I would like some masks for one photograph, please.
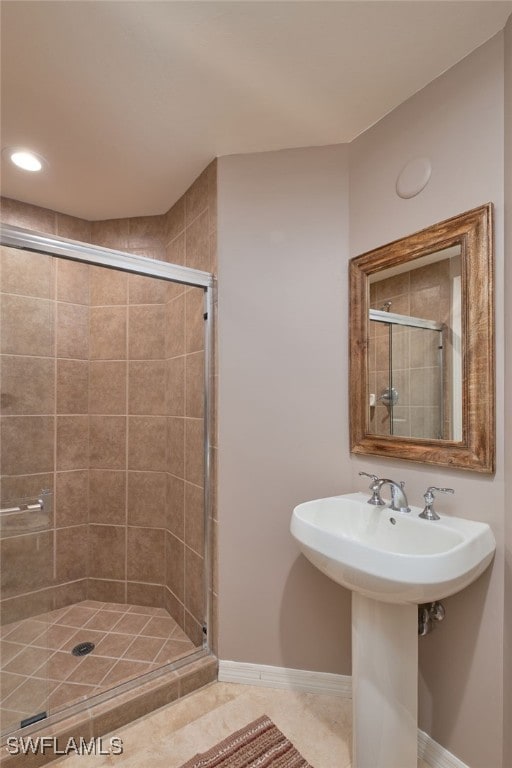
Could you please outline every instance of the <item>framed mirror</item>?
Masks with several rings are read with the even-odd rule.
[[[486,204],[354,258],[350,262],[350,438],[352,453],[385,456],[488,473],[495,471],[494,289],[493,204]]]

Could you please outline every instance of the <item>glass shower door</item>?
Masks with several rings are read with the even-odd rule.
[[[426,439],[442,439],[449,431],[445,380],[446,376],[444,361],[443,327],[432,328],[433,323],[420,319],[381,312],[379,319],[370,318],[369,351],[369,421],[370,433],[375,434]]]
[[[2,247],[0,266],[0,372],[1,376],[0,425],[0,559],[1,699],[0,724],[2,735],[44,716],[48,708],[50,689],[48,666],[53,650],[49,641],[49,588],[53,579],[53,531],[54,407],[55,376],[54,349],[53,265],[50,258]]]
[[[171,277],[185,268],[155,262],[155,275],[146,273],[146,259],[132,272],[131,258],[122,257],[106,268],[85,252],[83,260],[48,256],[44,253],[2,247],[0,266],[1,358],[0,468],[1,534],[0,590],[3,648],[2,734],[46,716],[52,718],[71,706],[83,706],[98,696],[109,696],[117,687],[134,684],[139,677],[204,652],[209,610],[208,457],[209,315],[210,305],[203,272],[186,284]]]
[[[409,410],[410,432],[412,436],[424,439],[444,439],[444,432],[445,410],[443,376],[443,335],[442,330],[412,327],[410,331],[409,374]]]
[[[50,659],[54,652],[50,646],[48,605],[46,596],[34,591],[31,596],[21,591],[36,588],[41,574],[51,572],[52,538],[49,528],[52,502],[52,493],[46,491],[37,498],[2,500],[2,511],[0,517],[0,544],[2,551],[0,571],[1,581],[0,596],[2,604],[1,705],[0,715],[2,736],[44,718],[49,710],[50,683],[48,674]]]

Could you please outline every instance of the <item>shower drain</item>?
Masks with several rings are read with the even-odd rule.
[[[75,646],[72,650],[72,654],[76,656],[83,656],[89,654],[95,648],[95,644],[91,642],[82,642]]]

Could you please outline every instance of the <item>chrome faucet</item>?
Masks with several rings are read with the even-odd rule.
[[[433,508],[434,500],[434,492],[450,493],[454,495],[455,491],[451,488],[443,488],[431,486],[426,491],[424,495],[425,503],[425,507],[419,517],[423,519],[435,521],[441,518]]]
[[[360,471],[358,475],[368,477],[372,479],[372,482],[368,489],[373,493],[367,503],[372,505],[379,506],[385,506],[385,503],[380,496],[380,490],[378,484],[380,479],[375,475]]]
[[[358,474],[372,478],[372,483],[369,487],[373,494],[367,503],[378,506],[386,506],[380,494],[381,490],[384,485],[389,485],[391,492],[391,501],[389,507],[391,510],[399,512],[410,512],[410,508],[404,490],[405,482],[396,483],[395,481],[388,479],[380,479],[375,475],[369,474],[365,472],[360,472]]]
[[[391,501],[389,507],[391,510],[399,512],[411,512],[406,495],[404,491],[405,482],[403,480],[399,483],[389,479],[379,479],[376,484],[379,495],[381,490],[384,485],[388,485],[390,487],[391,495]]]

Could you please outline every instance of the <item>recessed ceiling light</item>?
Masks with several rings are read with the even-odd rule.
[[[40,172],[47,163],[43,157],[29,150],[18,148],[14,148],[10,147],[3,150],[3,151],[11,161],[13,164],[22,169],[31,172]]]

